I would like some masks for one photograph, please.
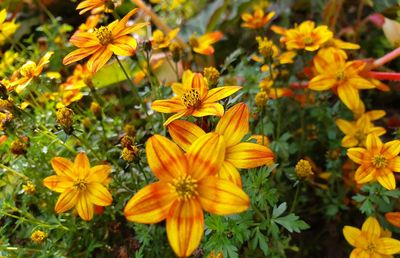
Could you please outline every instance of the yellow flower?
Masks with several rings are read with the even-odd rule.
[[[343,230],[343,234],[348,243],[354,248],[350,255],[351,258],[388,258],[393,257],[392,255],[400,252],[400,241],[397,240],[390,237],[386,236],[385,230],[382,229],[379,223],[376,218],[372,217],[368,217],[366,221],[363,224],[361,230],[357,228],[350,226],[344,226]]]
[[[258,92],[255,96],[255,102],[256,106],[262,108],[266,106],[264,105],[266,105],[269,98],[268,93],[264,91],[262,91]]]
[[[200,117],[212,115],[221,116],[225,113],[222,105],[215,102],[233,94],[242,88],[239,86],[226,86],[214,88],[209,91],[207,82],[200,73],[194,73],[188,70],[183,73],[182,83],[174,83],[172,86],[172,90],[177,96],[167,100],[157,100],[153,102],[152,109],[158,112],[167,113],[177,113],[169,118],[163,125],[166,125],[175,120],[182,117],[191,115],[196,117]]]
[[[67,159],[60,157],[56,157],[51,160],[51,164],[57,175],[54,175],[47,177],[43,180],[43,184],[51,190],[61,193],[55,206],[55,211],[58,213],[62,213],[76,207],[79,216],[84,220],[91,220],[94,212],[94,205],[101,206],[109,206],[112,202],[112,196],[105,186],[108,182],[109,178],[108,177],[112,167],[108,165],[99,165],[91,167],[88,159],[85,153],[79,153],[76,157],[74,163]]]
[[[35,230],[31,235],[31,239],[34,243],[39,244],[43,242],[47,237],[47,233],[44,232],[40,230]]]
[[[2,9],[0,12],[0,46],[4,44],[15,32],[19,27],[19,24],[16,24],[14,20],[10,22],[5,22],[5,21],[7,17],[7,13],[6,9]]]
[[[13,52],[12,50],[8,50],[2,54],[0,64],[0,74],[3,78],[5,75],[5,74],[13,68],[13,64],[16,59],[18,58],[19,54],[18,52]]]
[[[312,170],[312,167],[309,161],[307,160],[302,159],[296,164],[295,169],[295,171],[299,178],[306,178],[310,177],[315,174],[314,173]]]
[[[379,137],[375,134],[368,134],[366,141],[366,148],[350,148],[347,152],[348,157],[356,163],[360,165],[355,173],[355,179],[359,185],[376,180],[384,187],[389,190],[392,190],[396,188],[396,181],[393,172],[400,172],[400,157],[398,156],[400,152],[400,140],[394,140],[383,144]]]
[[[129,220],[134,222],[150,224],[166,220],[166,229],[169,242],[176,255],[180,257],[187,257],[197,248],[200,243],[204,230],[204,219],[203,210],[214,214],[225,215],[242,212],[248,208],[250,200],[245,192],[234,184],[224,179],[215,176],[220,169],[225,155],[225,143],[222,136],[216,133],[209,133],[197,139],[185,154],[175,143],[160,135],[156,135],[148,139],[146,147],[147,160],[151,169],[159,181],[151,184],[138,191],[128,202],[124,210],[125,217]]]
[[[341,145],[346,148],[360,146],[365,146],[366,138],[368,134],[375,133],[378,137],[386,133],[385,128],[381,127],[375,127],[368,115],[365,114],[355,121],[349,121],[342,119],[336,119],[336,123],[339,128],[346,136],[342,139]]]
[[[18,93],[22,92],[26,87],[33,79],[38,77],[41,73],[45,65],[49,63],[50,58],[53,54],[53,52],[47,52],[40,60],[37,65],[35,62],[31,61],[26,62],[18,71],[19,71],[19,75],[23,77],[14,80],[16,81],[11,82],[10,87],[13,87],[12,88],[16,86],[15,91]]]
[[[216,31],[215,32],[207,33],[199,37],[197,37],[193,35],[189,38],[189,44],[193,51],[200,54],[207,55],[211,55],[214,53],[214,49],[211,45],[216,42],[222,39],[223,35],[220,31]]]
[[[25,193],[30,194],[34,194],[36,192],[36,188],[34,184],[32,182],[28,181],[26,184],[22,185],[22,187]]]
[[[64,57],[63,64],[67,65],[85,58],[91,56],[88,61],[87,64],[88,69],[94,74],[107,63],[107,62],[113,55],[130,56],[134,54],[137,46],[137,42],[130,34],[135,31],[146,25],[146,23],[141,23],[130,26],[126,26],[129,18],[137,12],[137,9],[133,9],[124,17],[120,20],[117,20],[106,26],[101,26],[100,28],[96,28],[93,32],[77,32],[71,37],[70,42],[78,48]]]
[[[322,44],[323,44],[329,40],[333,37],[333,33],[329,30],[327,26],[324,25],[315,27],[315,23],[311,21],[304,21],[299,25],[295,28],[284,31],[285,39],[285,43],[288,50],[297,49],[304,49],[308,51],[314,51],[320,48]]]
[[[275,14],[273,11],[265,15],[263,10],[261,8],[257,8],[254,10],[254,14],[246,13],[242,13],[241,17],[244,22],[240,25],[243,27],[253,29],[261,28],[262,27],[272,20],[272,19]]]
[[[173,40],[176,37],[179,32],[179,30],[181,29],[177,28],[173,30],[172,30],[166,35],[161,31],[160,30],[156,30],[153,32],[152,39],[152,48],[155,49],[167,48],[170,44],[172,39]]]
[[[78,4],[78,5],[76,9],[81,11],[78,13],[81,15],[88,11],[91,11],[91,14],[96,14],[104,12],[112,12],[112,10],[114,6],[114,1],[112,0],[85,0]]]
[[[333,88],[337,92],[339,97],[346,106],[351,110],[356,110],[359,106],[361,101],[358,90],[361,89],[368,89],[375,88],[375,85],[360,75],[360,73],[365,66],[365,62],[359,61],[353,61],[347,62],[343,56],[339,52],[329,48],[328,51],[320,52],[314,59],[314,65],[318,75],[311,79],[309,83],[309,88],[313,90],[321,91]]]
[[[267,76],[259,82],[259,87],[261,91],[266,93],[268,96],[268,98],[275,99],[283,97],[292,95],[292,91],[290,89],[284,88],[274,88],[273,85],[274,81],[269,78],[269,76]]]
[[[273,162],[274,155],[270,149],[257,143],[241,142],[244,136],[249,133],[249,111],[247,105],[243,103],[239,103],[228,110],[220,120],[217,125],[215,131],[222,136],[225,143],[225,158],[223,162],[222,167],[218,174],[220,178],[228,180],[241,187],[241,178],[238,169],[254,168]],[[193,143],[200,137],[206,134],[201,128],[194,124],[183,120],[177,120],[168,125],[168,129],[169,133],[173,139],[183,150],[188,151]]]

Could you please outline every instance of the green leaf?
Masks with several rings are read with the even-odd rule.
[[[274,222],[281,225],[282,226],[290,232],[295,232],[300,233],[301,230],[304,230],[309,228],[309,225],[302,220],[299,220],[299,218],[297,215],[293,214],[289,214],[289,215],[282,217],[273,219]]]
[[[276,218],[283,214],[286,210],[287,209],[287,205],[286,202],[282,202],[284,203],[281,203],[278,207],[274,206],[272,214],[272,218]]]

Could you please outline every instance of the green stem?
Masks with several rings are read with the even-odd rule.
[[[0,163],[0,168],[2,168],[9,172],[10,172],[24,179],[25,180],[29,180],[29,177],[25,176],[25,175],[14,170],[10,168],[9,167],[4,165]]]
[[[290,209],[290,213],[292,213],[294,210],[296,206],[298,201],[298,197],[300,190],[300,185],[301,183],[299,182],[296,187],[296,190],[293,202]]]

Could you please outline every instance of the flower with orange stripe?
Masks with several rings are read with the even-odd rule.
[[[207,33],[199,37],[194,36],[193,34],[189,39],[189,45],[192,49],[195,52],[199,54],[206,55],[211,55],[214,53],[214,49],[211,45],[219,41],[223,38],[223,34],[219,31],[214,31],[216,32]]]
[[[146,23],[140,23],[130,26],[126,26],[129,18],[137,12],[137,9],[133,9],[124,17],[120,20],[117,20],[106,26],[101,26],[100,28],[96,28],[93,32],[77,32],[71,37],[70,42],[79,48],[68,54],[63,60],[63,64],[67,65],[85,58],[91,56],[87,62],[87,66],[92,73],[95,73],[106,64],[113,54],[123,56],[130,56],[134,54],[137,46],[137,42],[130,34],[135,31],[146,25]]]
[[[187,257],[197,248],[200,243],[204,230],[204,217],[203,210],[214,214],[225,215],[242,212],[248,208],[250,200],[244,191],[234,184],[224,179],[215,176],[221,168],[225,153],[225,143],[223,137],[216,133],[211,133],[202,136],[193,143],[186,154],[173,142],[160,135],[153,136],[147,141],[146,152],[149,166],[159,181],[151,184],[138,191],[128,202],[124,210],[125,217],[131,221],[141,223],[157,223],[166,219],[166,229],[169,242],[175,253],[180,257]]]
[[[355,179],[359,185],[376,180],[384,187],[389,190],[392,190],[396,188],[396,181],[393,172],[400,172],[400,156],[398,156],[400,152],[400,140],[394,140],[383,144],[379,137],[375,134],[368,134],[366,141],[366,148],[350,148],[347,152],[348,157],[356,163],[360,165],[355,173]]]
[[[172,86],[172,90],[177,96],[167,100],[157,100],[153,102],[152,109],[158,112],[167,113],[178,113],[172,116],[163,124],[166,125],[175,120],[182,117],[191,115],[196,117],[200,117],[214,115],[221,116],[225,113],[222,105],[215,102],[233,94],[242,88],[239,86],[227,86],[219,87],[209,90],[207,80],[205,80],[202,74],[193,72],[188,70],[183,73],[182,83],[174,83]]]
[[[220,178],[228,180],[241,187],[241,178],[238,169],[242,168],[245,169],[258,167],[273,162],[274,155],[270,149],[260,144],[247,142],[241,142],[244,136],[249,133],[249,111],[247,105],[244,103],[239,103],[228,110],[220,120],[217,125],[215,131],[216,132],[223,136],[225,144],[225,158],[223,162],[222,167],[218,174]],[[168,125],[169,132],[174,141],[183,149],[187,151],[191,148],[191,144],[199,138],[206,134],[201,128],[194,124],[183,120],[177,120]]]
[[[92,14],[98,14],[104,12],[112,12],[113,2],[112,0],[85,0],[78,4],[78,5],[76,9],[81,11],[78,13],[81,15],[89,11],[91,11]]]
[[[261,28],[262,27],[272,20],[275,14],[273,11],[265,15],[264,11],[261,8],[257,8],[254,10],[254,14],[246,13],[242,13],[241,17],[244,22],[240,25],[243,27],[253,29]]]
[[[329,30],[327,26],[323,25],[315,27],[315,23],[312,21],[304,21],[299,25],[292,29],[285,30],[285,37],[284,41],[288,50],[299,49],[303,49],[309,51],[314,51],[320,48],[322,44],[323,44],[329,40],[333,37],[333,33]]]
[[[58,213],[62,213],[75,207],[80,217],[84,220],[92,220],[95,205],[100,206],[109,206],[112,202],[112,197],[106,186],[109,181],[108,177],[112,167],[108,165],[98,165],[91,168],[88,158],[85,153],[79,153],[76,157],[74,163],[67,159],[60,157],[56,157],[51,160],[51,164],[57,175],[54,175],[47,177],[43,180],[43,184],[48,188],[56,192],[61,193],[55,206],[55,211]]]

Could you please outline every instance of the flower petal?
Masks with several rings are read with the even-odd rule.
[[[381,151],[389,157],[395,157],[399,155],[400,151],[400,140],[392,140],[394,141],[390,141],[384,144],[383,151]]]
[[[90,169],[90,164],[89,160],[87,156],[84,152],[80,152],[75,158],[74,162],[75,172],[76,170],[79,174],[78,176],[81,178],[85,178],[89,175]]]
[[[356,170],[354,178],[358,184],[363,184],[371,181],[374,180],[375,170],[374,168],[366,168],[362,166],[361,166]]]
[[[170,135],[174,142],[178,144],[184,151],[187,151],[194,141],[205,134],[206,134],[201,128],[193,123],[182,120],[176,120],[167,125],[168,131]]]
[[[204,230],[204,215],[198,200],[194,198],[184,201],[177,201],[172,204],[166,223],[167,234],[170,245],[178,257],[189,257],[195,249],[199,246]]]
[[[386,220],[393,225],[397,227],[400,227],[400,212],[387,212],[385,215]]]
[[[184,111],[179,111],[179,112],[171,116],[164,122],[163,126],[166,126],[173,121],[174,121],[182,117],[184,117],[190,115],[192,111],[188,110],[182,110]]]
[[[344,104],[351,110],[356,110],[359,105],[360,99],[358,90],[350,86],[340,85],[337,88],[337,90],[339,97]]]
[[[221,117],[224,113],[224,109],[222,105],[218,103],[203,103],[199,109],[195,109],[192,114],[193,116],[198,117],[208,116],[213,115]]]
[[[395,172],[400,172],[400,156],[396,156],[398,157],[394,157],[393,159],[389,160],[388,167],[391,170]]]
[[[323,75],[319,75],[310,80],[309,84],[309,88],[313,90],[320,91],[327,90],[331,88],[336,84],[336,80],[333,78],[329,76]]]
[[[80,217],[84,220],[88,221],[92,219],[93,218],[94,210],[94,204],[90,202],[88,194],[85,192],[81,192],[76,206],[77,211]]]
[[[147,143],[146,148],[147,159],[150,167],[156,177],[163,181],[169,182],[176,178],[180,175],[185,175],[188,169],[187,160],[184,154],[178,146],[173,142],[167,138],[163,136],[159,135],[154,135],[148,139]]]
[[[222,86],[224,87],[219,87],[209,90],[205,99],[203,102],[204,103],[210,103],[215,102],[222,99],[227,97],[235,93],[243,87],[239,86]]]
[[[379,237],[381,233],[381,228],[377,219],[373,217],[368,217],[366,221],[363,224],[361,230],[363,232],[368,232],[366,233],[372,236]]]
[[[182,103],[181,99],[178,97],[174,97],[174,98],[163,100],[157,100],[153,102],[151,108],[156,111],[158,112],[165,113],[172,113],[179,112],[183,110],[186,110],[186,108]]]
[[[386,255],[391,255],[396,254],[400,252],[400,241],[395,239],[389,238],[387,238],[383,237],[385,238],[380,238],[376,240],[375,249],[376,247],[376,252]]]
[[[72,63],[83,59],[87,57],[100,50],[101,47],[94,47],[90,48],[80,48],[75,50],[64,57],[63,62],[64,65],[67,65]]]
[[[232,146],[240,142],[245,135],[249,132],[249,111],[247,105],[244,103],[238,103],[228,110],[221,118],[216,127],[215,131],[220,134],[224,135],[224,139],[227,147]]]
[[[226,161],[224,161],[222,166],[218,174],[218,176],[222,179],[228,180],[229,181],[240,187],[242,187],[241,177],[239,172],[230,162]]]
[[[108,47],[104,47],[100,49],[91,56],[86,65],[87,65],[88,69],[94,74],[104,66],[109,60],[112,57],[113,53]]]
[[[77,204],[79,195],[79,191],[78,191],[74,188],[68,188],[60,195],[56,203],[55,208],[56,213],[61,213],[66,211],[72,208]]]
[[[129,200],[124,209],[124,214],[127,220],[142,223],[150,224],[159,222],[166,219],[167,215],[174,200],[177,199],[177,195],[175,193],[171,192],[171,188],[165,183],[161,182],[156,182],[146,186],[140,190]]]
[[[87,179],[87,181],[88,183],[95,182],[101,183],[106,180],[110,173],[112,168],[110,165],[98,165],[93,167],[91,167],[89,172],[89,176]]]
[[[51,190],[61,193],[65,191],[67,189],[73,187],[73,182],[70,177],[61,175],[54,175],[52,176],[47,177],[43,180],[43,184],[48,188]]]
[[[190,169],[189,173],[194,179],[199,180],[206,176],[216,175],[220,169],[222,165],[224,159],[225,153],[225,144],[222,136],[217,133],[209,133],[198,138],[192,145],[189,149],[187,153],[188,162],[188,166]]]
[[[111,205],[112,201],[112,196],[111,194],[105,186],[100,183],[96,182],[94,182],[87,185],[87,196],[90,202],[99,206],[107,206]]]
[[[360,229],[350,226],[344,226],[343,230],[343,234],[348,243],[353,246],[356,247],[356,243],[359,238],[359,237],[361,233]]]
[[[347,135],[352,134],[353,136],[356,132],[357,131],[354,125],[355,124],[351,122],[343,119],[337,119],[336,122],[336,124],[343,133]]]
[[[359,89],[371,89],[377,87],[369,81],[359,76],[351,76],[353,77],[349,78],[347,83],[351,84],[354,88]]]
[[[76,170],[75,172],[74,164],[69,160],[62,157],[55,157],[51,160],[51,164],[53,168],[57,175],[63,176],[63,175],[67,176],[71,178],[75,178],[77,175]]]
[[[234,166],[238,168],[252,168],[264,165],[274,159],[274,155],[270,149],[264,146],[254,143],[250,143],[244,142],[227,148],[225,156],[225,160],[229,162]]]
[[[355,146],[359,145],[359,141],[353,136],[347,135],[342,139],[341,144],[341,146],[345,148],[355,147]]]
[[[250,202],[249,198],[245,192],[239,187],[233,183],[221,178],[209,176],[204,178],[198,182],[198,187],[199,199],[203,209],[211,213],[221,215],[227,215],[241,212],[245,210],[249,207]]]
[[[379,174],[378,174],[376,178],[379,183],[384,187],[389,190],[394,190],[396,187],[396,183],[395,178],[393,172],[386,168],[387,169],[381,169]]]
[[[371,151],[371,150],[375,151],[376,150],[381,150],[383,144],[379,137],[375,134],[368,134],[367,137],[366,142],[366,146],[367,150]]]
[[[364,154],[366,153],[366,149],[362,148],[351,148],[347,150],[347,156],[353,161],[358,164],[361,164],[363,160]]]

